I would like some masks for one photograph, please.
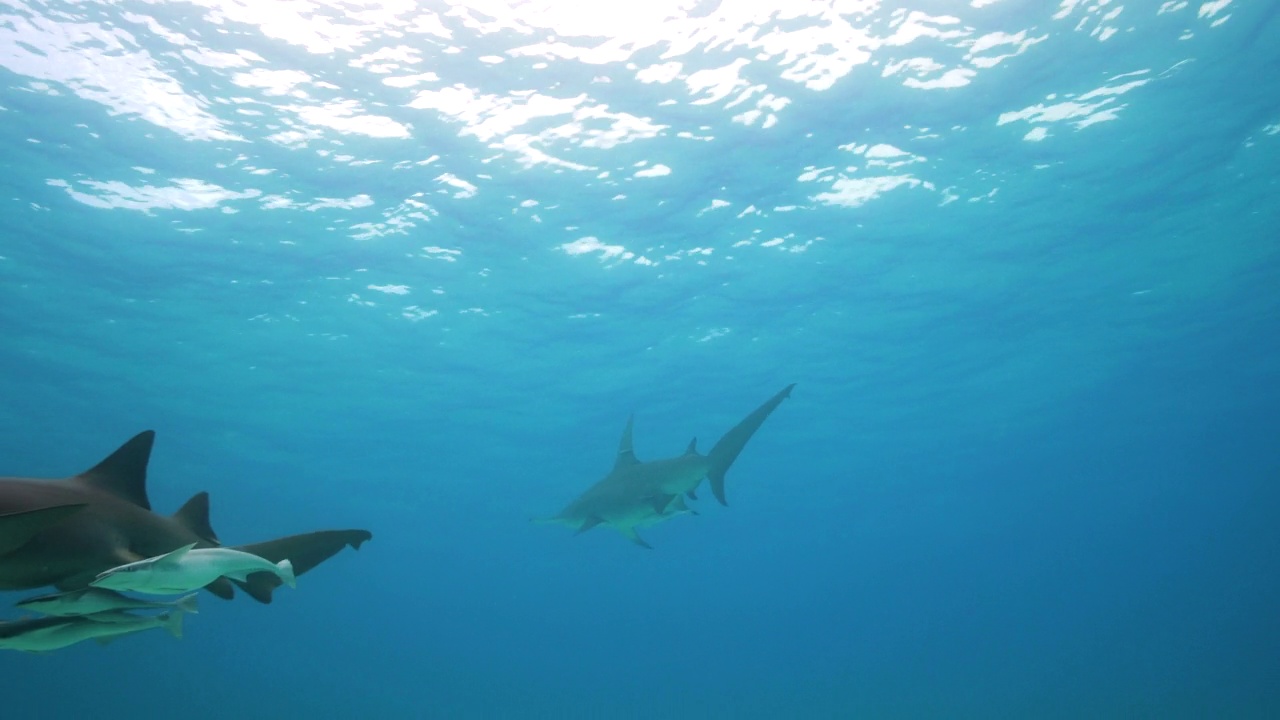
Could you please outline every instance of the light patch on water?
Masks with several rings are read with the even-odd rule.
[[[624,260],[633,258],[634,254],[627,251],[623,245],[612,245],[601,242],[596,236],[586,236],[559,246],[560,249],[570,255],[581,255],[598,253],[601,261],[616,259]]]
[[[931,188],[931,186],[910,175],[899,175],[858,178],[840,177],[833,182],[829,191],[814,195],[813,200],[828,205],[856,208],[879,197],[883,194],[901,187],[915,188],[922,187]]]
[[[462,254],[462,250],[446,248],[435,246],[427,246],[422,248],[423,253],[421,257],[449,262],[456,262],[457,258]]]
[[[456,199],[464,199],[473,197],[477,194],[478,190],[477,186],[450,173],[445,173],[435,178],[436,182],[442,184],[455,188],[457,191],[453,193],[452,197]]]
[[[208,111],[206,102],[185,92],[181,84],[162,69],[151,54],[138,45],[129,32],[88,22],[55,22],[38,14],[31,16],[8,14],[0,26],[0,66],[18,75],[62,85],[80,98],[107,107],[109,114],[135,116],[191,140],[244,140],[215,115]]]
[[[670,175],[672,171],[670,167],[660,163],[650,167],[635,172],[633,176],[639,178],[660,177]]]
[[[304,106],[294,105],[281,108],[295,112],[300,120],[310,125],[324,127],[345,134],[361,135],[376,138],[391,138],[406,139],[411,137],[410,127],[388,117],[364,113],[359,103],[353,100],[343,100],[316,106]]]
[[[441,79],[435,72],[426,72],[407,76],[389,77],[382,79],[382,83],[390,87],[402,89],[413,87],[422,83],[437,82]]]
[[[309,95],[298,86],[314,82],[309,74],[299,70],[271,70],[264,68],[254,68],[254,69],[232,75],[231,82],[243,88],[260,90],[266,96],[284,96],[289,95],[299,98],[305,98]]]
[[[731,206],[730,202],[718,199],[713,199],[709,205],[699,210],[697,214],[699,216],[718,209]]]
[[[384,47],[356,58],[349,62],[350,66],[367,70],[376,74],[385,74],[405,69],[405,67],[422,63],[422,59],[419,49],[403,45]]]
[[[1016,33],[994,32],[980,36],[967,48],[966,59],[975,67],[981,69],[989,69],[1009,59],[1022,54],[1030,47],[1048,39],[1048,34],[1028,38],[1026,29]],[[994,50],[1004,51],[993,54],[986,54]]]
[[[672,61],[664,63],[652,65],[636,72],[635,76],[637,80],[643,83],[669,83],[679,78],[684,66],[679,62]]]
[[[263,196],[260,201],[260,207],[265,210],[286,209],[296,207],[296,204],[289,198],[282,195],[274,194]]]
[[[409,294],[410,290],[409,286],[405,285],[379,285],[369,284],[367,289],[392,295],[405,295]]]
[[[1198,18],[1213,18],[1232,4],[1232,0],[1210,0],[1212,1],[1202,3],[1197,14]]]
[[[75,200],[89,206],[106,209],[125,209],[141,211],[147,213],[157,209],[194,210],[215,208],[227,201],[257,198],[262,193],[258,190],[233,191],[214,184],[191,178],[177,178],[169,187],[159,187],[151,185],[132,186],[120,181],[106,181],[84,180],[77,181],[77,186],[88,188],[94,192],[85,192],[60,179],[49,179],[45,182],[50,186],[62,188]]]
[[[1151,78],[1140,78],[1114,85],[1106,85],[1087,92],[1074,99],[1049,104],[1041,103],[1016,111],[1002,113],[996,122],[998,126],[1018,121],[1033,123],[1051,123],[1071,120],[1077,129],[1083,129],[1098,123],[1117,119],[1119,111],[1125,108],[1125,104],[1117,104],[1116,98],[1151,82]],[[1147,69],[1115,76],[1112,81],[1148,74]],[[1050,95],[1047,99],[1054,100],[1057,95]]]
[[[416,305],[412,305],[404,308],[401,313],[401,316],[413,322],[421,321],[439,314],[439,311],[434,309],[427,310]]]
[[[373,202],[372,198],[365,194],[359,194],[346,199],[338,198],[318,198],[313,202],[306,206],[306,211],[315,211],[325,209],[356,209],[371,206]]]

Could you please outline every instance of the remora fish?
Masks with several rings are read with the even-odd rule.
[[[156,601],[130,597],[110,589],[95,587],[88,587],[75,590],[27,598],[16,603],[15,607],[52,616],[66,616],[89,615],[106,611],[123,610],[177,609],[185,613],[198,614],[198,602],[195,593],[170,601]]]
[[[222,577],[245,582],[251,574],[262,572],[274,573],[283,583],[296,588],[295,574],[290,560],[284,559],[274,564],[256,555],[227,548],[196,549],[193,543],[162,555],[130,563],[104,571],[91,582],[91,586],[151,594],[176,594],[203,587]]]
[[[201,548],[222,546],[208,521],[208,493],[197,493],[171,517],[153,513],[146,491],[146,470],[155,435],[145,430],[88,471],[65,479],[0,478],[0,591],[32,589],[52,584],[62,591],[84,587],[99,573],[123,564],[166,553],[193,542]],[[313,532],[235,547],[274,562],[289,558],[299,576],[349,546],[357,549],[372,536],[368,531],[355,529]],[[235,584],[260,602],[268,603],[281,580],[271,573],[254,573],[244,582],[218,579],[205,588],[226,600],[234,596]]]
[[[138,632],[157,627],[163,627],[176,638],[182,638],[182,611],[177,611],[148,616],[131,614],[123,611],[107,611],[86,616],[62,617],[52,616],[0,622],[0,648],[33,652],[45,652],[58,649],[90,639],[97,639],[102,643],[118,636]]]
[[[633,418],[629,418],[620,441],[614,467],[610,472],[556,515],[539,522],[561,524],[577,528],[579,534],[600,525],[606,525],[614,528],[637,544],[647,548],[652,547],[638,535],[636,528],[654,524],[689,510],[682,500],[677,506],[673,502],[682,495],[696,499],[695,491],[704,477],[709,480],[713,493],[721,504],[727,505],[724,488],[725,474],[750,439],[770,414],[792,392],[794,383],[780,391],[727,432],[705,456],[697,452],[696,441],[691,442],[684,455],[642,463],[634,453],[632,440]]]

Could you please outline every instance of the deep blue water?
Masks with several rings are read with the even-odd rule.
[[[4,2],[0,16],[0,475],[59,478],[84,470],[141,429],[157,430],[149,494],[161,513],[208,489],[217,533],[232,544],[323,528],[368,527],[375,539],[322,565],[268,606],[204,595],[180,642],[158,631],[41,655],[0,653],[3,717],[236,718],[1266,718],[1280,716],[1280,94],[1280,7],[1268,0],[1189,2],[1042,1],[766,3],[302,3]],[[552,514],[609,470],[626,415],[636,412],[636,452],[645,459],[678,454],[695,434],[704,448],[774,391],[798,383],[729,472],[727,509],[702,490],[699,513],[642,530],[652,552],[603,527],[584,534],[528,521]]]

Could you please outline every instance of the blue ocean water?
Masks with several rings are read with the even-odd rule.
[[[8,2],[0,6],[0,475],[57,478],[83,471],[143,428],[158,431],[148,482],[159,513],[206,489],[220,538],[234,544],[324,528],[368,527],[374,540],[320,565],[268,606],[204,595],[180,642],[159,631],[40,655],[0,653],[4,718],[392,718],[1266,718],[1280,716],[1280,293],[1280,6],[1268,0],[876,2],[291,2]],[[641,530],[651,551],[604,527],[582,534],[529,521],[553,514],[608,471],[629,413],[642,460],[679,454],[693,435],[705,448],[753,408],[791,382],[798,386],[754,437],[727,477],[728,508],[701,491],[698,512]],[[5,618],[23,593],[1,593]]]

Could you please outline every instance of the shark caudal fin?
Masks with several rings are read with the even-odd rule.
[[[233,549],[257,555],[273,563],[289,560],[295,577],[302,575],[348,546],[358,550],[363,543],[373,537],[367,530],[337,530],[307,533],[258,543],[237,546]],[[271,602],[273,590],[284,582],[274,573],[263,571],[250,573],[245,581],[231,580],[255,600],[265,604]]]
[[[291,562],[287,559],[276,563],[278,577],[287,585],[291,588],[296,588],[296,577]]]
[[[196,593],[191,593],[178,599],[173,603],[175,608],[183,613],[198,614],[198,599]]]
[[[794,382],[780,391],[727,432],[713,447],[707,456],[710,466],[707,475],[714,495],[722,505],[727,505],[724,492],[724,482],[725,474],[750,439],[774,409],[789,396],[794,386]]]
[[[161,615],[162,625],[174,638],[181,639],[183,636],[182,623],[184,612],[178,611],[169,611]]]

